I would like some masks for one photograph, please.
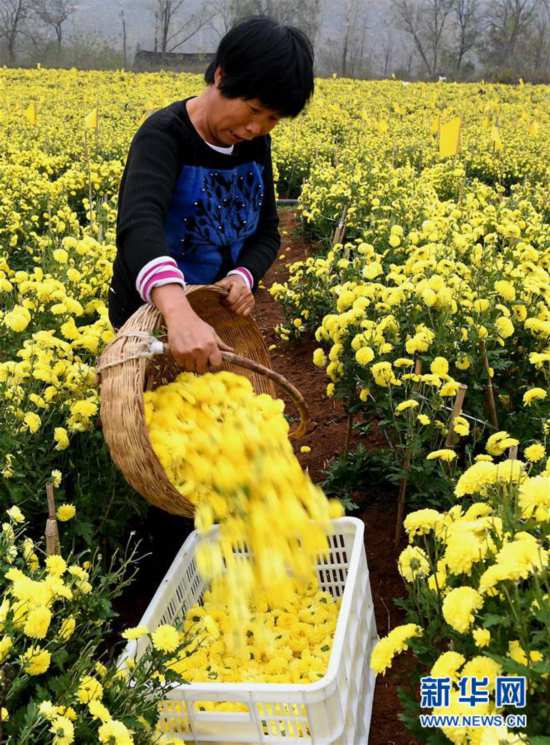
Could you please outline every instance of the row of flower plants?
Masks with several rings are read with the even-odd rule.
[[[2,293],[0,371],[1,420],[0,447],[2,529],[0,540],[0,744],[12,745],[35,741],[58,745],[99,742],[109,745],[170,744],[174,738],[157,730],[160,703],[174,680],[196,679],[219,666],[221,679],[227,679],[229,656],[223,654],[226,625],[213,610],[205,625],[187,622],[180,629],[165,624],[152,633],[142,628],[126,630],[124,639],[149,638],[147,650],[140,660],[122,667],[115,663],[121,645],[115,643],[113,601],[129,590],[137,562],[137,550],[115,550],[126,543],[132,526],[145,533],[146,502],[130,489],[111,463],[98,424],[98,392],[95,379],[95,360],[113,334],[107,318],[106,299],[115,246],[116,196],[129,142],[140,121],[155,108],[201,90],[198,76],[106,74],[53,71],[2,70],[0,78],[5,104],[1,112],[0,289]],[[278,140],[275,167],[283,193],[296,196],[321,139],[329,153],[338,135],[338,119],[310,116],[308,152],[293,131]],[[292,671],[295,680],[320,677],[328,654],[325,640],[330,624],[325,622],[307,642],[304,658]],[[62,555],[47,556],[42,535],[47,514],[46,486],[50,481],[56,489]],[[279,644],[276,666],[261,665],[263,651],[258,648],[256,676],[280,680],[294,649]],[[99,128],[90,131],[83,126],[83,112],[98,107]],[[327,621],[326,598],[311,594],[316,616]],[[202,648],[212,641],[211,659],[204,661]],[[266,636],[277,618],[265,614]],[[245,664],[235,657],[235,675]],[[36,120],[26,117],[31,103]]]
[[[108,654],[107,638],[113,635],[113,601],[131,585],[136,563],[136,550],[128,543],[125,549],[114,553],[106,565],[97,550],[45,555],[43,541],[31,538],[32,529],[20,508],[15,505],[5,510],[0,533],[0,743],[8,745],[23,745],[34,742],[62,745],[97,743],[108,745],[181,745],[182,740],[156,730],[159,708],[170,687],[182,678],[174,669],[174,662],[183,660],[203,640],[204,630],[196,627],[181,632],[165,624],[153,631],[130,629],[122,633],[127,640],[147,635],[150,642],[141,657],[118,664]]]
[[[319,344],[312,361],[327,374],[326,396],[341,399],[354,425],[363,433],[376,426],[384,432],[387,446],[362,456],[367,477],[378,469],[416,509],[403,520],[409,543],[397,561],[408,592],[401,602],[406,623],[391,630],[375,649],[370,663],[377,672],[385,674],[397,653],[410,648],[416,661],[414,682],[402,690],[403,720],[420,741],[432,743],[548,743],[550,712],[550,549],[550,236],[547,195],[549,168],[533,134],[520,129],[527,110],[526,101],[516,113],[517,130],[507,129],[498,149],[490,136],[490,113],[480,104],[478,123],[465,131],[462,153],[441,163],[426,158],[426,138],[418,135],[418,122],[409,119],[410,159],[405,163],[368,147],[348,146],[335,161],[319,158],[313,165],[300,197],[304,226],[327,249],[291,265],[288,282],[271,286],[270,292],[286,309],[286,321],[278,331],[287,342],[313,333]],[[515,709],[495,706],[496,677],[509,675],[527,677],[526,728],[449,726],[435,731],[420,727],[420,677],[445,678],[450,684],[448,705],[422,704],[440,715],[507,713]],[[473,705],[461,697],[460,678],[485,679],[488,698]],[[333,231],[338,223],[346,226],[346,240]],[[506,106],[497,109],[501,127],[506,118]]]
[[[528,564],[527,576],[505,580],[523,604],[522,629],[499,623],[483,653],[503,666],[527,659],[533,706],[529,734],[542,735],[547,675],[535,653],[548,654],[540,624],[548,624],[548,512],[525,508],[521,490],[528,482],[544,509],[548,495],[549,292],[547,88],[534,86],[410,85],[334,80],[318,81],[315,99],[298,121],[280,123],[273,136],[273,155],[280,196],[300,196],[305,229],[319,244],[319,253],[291,267],[289,282],[271,289],[288,314],[282,340],[314,333],[320,345],[313,362],[327,367],[327,396],[341,398],[360,429],[376,420],[387,435],[388,447],[377,455],[389,480],[404,486],[409,506],[428,506],[442,516],[425,515],[425,526],[469,522],[468,503],[459,514],[453,485],[471,462],[505,457],[511,448],[519,448],[508,484],[514,508],[504,520],[495,504],[501,478],[459,497],[484,499],[486,508],[471,519],[486,519],[487,549],[462,575],[447,564],[437,566],[449,541],[441,528],[427,530],[420,547],[426,556],[405,554],[399,564],[411,590],[408,621],[424,632],[409,635],[424,673],[441,653],[457,648],[466,662],[472,659],[470,626],[459,632],[438,612],[440,627],[430,627],[429,602],[441,608],[448,590],[474,584],[497,553],[526,533],[539,543],[541,562]],[[29,520],[26,537],[20,534],[18,511],[5,523],[0,624],[14,699],[2,715],[0,742],[27,727],[26,738],[45,732],[58,745],[101,735],[105,743],[150,742],[155,737],[137,715],[152,723],[155,715],[137,698],[124,709],[116,669],[93,671],[99,623],[112,613],[107,598],[121,588],[123,561],[113,568],[96,555],[87,559],[96,579],[79,576],[87,592],[72,587],[82,547],[100,545],[104,556],[127,536],[130,522],[143,526],[147,507],[112,466],[99,428],[95,360],[112,335],[105,307],[114,250],[117,189],[131,135],[150,110],[201,90],[200,77],[183,75],[1,70],[5,105],[0,113],[0,293],[1,505],[7,510],[19,505]],[[68,567],[35,558],[30,541],[41,533],[47,510],[44,485],[52,479],[56,487],[62,522],[63,553]],[[441,163],[437,146],[438,123],[459,113],[463,118],[462,153]],[[492,628],[485,611],[515,619],[499,602],[504,591],[498,583],[479,607],[475,627]],[[169,632],[154,644],[142,680],[174,650]],[[17,603],[36,595],[39,611],[31,620],[17,621]],[[96,676],[96,696],[76,695],[83,676]],[[333,244],[330,238],[345,209],[347,241]],[[84,129],[83,113],[98,108],[98,129]],[[471,742],[474,734],[444,732],[440,741]],[[433,598],[432,563],[447,578]],[[33,125],[23,115],[30,101],[36,103],[37,119]],[[545,589],[537,602],[529,588],[535,576]],[[462,386],[468,386],[462,405],[450,419]],[[71,701],[60,695],[71,678]],[[414,706],[410,703],[407,723],[414,726]]]

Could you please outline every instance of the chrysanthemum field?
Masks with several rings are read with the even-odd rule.
[[[409,648],[411,674],[404,677],[400,715],[418,742],[488,745],[492,743],[550,743],[550,139],[550,91],[546,86],[383,82],[317,80],[315,99],[298,120],[284,121],[273,131],[274,169],[279,197],[297,197],[301,237],[309,244],[306,257],[290,263],[284,279],[264,283],[286,319],[276,327],[279,349],[326,373],[326,404],[344,410],[359,449],[340,456],[341,442],[333,449],[345,493],[346,468],[363,457],[364,482],[376,478],[388,500],[399,502],[395,561],[407,589],[400,602],[404,623],[389,632],[375,650],[370,664],[384,675],[397,653]],[[120,568],[109,568],[105,557],[128,541],[128,525],[145,525],[148,507],[111,464],[98,419],[97,356],[113,336],[105,308],[114,247],[118,185],[133,132],[152,110],[202,90],[201,77],[183,74],[1,69],[0,74],[0,335],[0,508],[6,516],[0,539],[0,665],[11,665],[12,700],[0,671],[0,743],[53,742],[154,742],[147,728],[154,706],[138,717],[139,699],[122,706],[116,670],[93,666],[100,639],[92,621],[111,617],[108,597],[123,589]],[[449,712],[462,713],[457,680],[466,676],[486,678],[490,697],[468,709],[472,713],[507,713],[494,699],[495,678],[505,675],[525,676],[527,683],[527,727],[421,729],[419,679],[429,675],[451,680]],[[39,539],[47,516],[46,483],[54,482],[65,565],[40,557]],[[439,155],[439,128],[457,115],[461,120],[461,150],[450,158]],[[23,622],[14,621],[14,605],[42,592],[41,612]],[[139,672],[143,681],[163,665],[162,649]],[[79,695],[47,705],[69,684]],[[360,450],[375,431],[377,446]],[[108,717],[98,704],[102,701],[116,713]]]

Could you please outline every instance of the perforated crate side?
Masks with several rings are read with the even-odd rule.
[[[319,561],[317,571],[321,588],[340,598],[349,586],[340,614],[327,675],[317,684],[193,684],[175,687],[165,702],[163,716],[173,732],[189,743],[238,745],[358,745],[357,737],[368,732],[374,677],[367,671],[370,651],[376,633],[363,539],[364,525],[354,517],[334,520],[335,534],[329,537],[330,549],[328,557]],[[197,542],[195,533],[184,544],[141,622],[152,630],[160,623],[173,616],[175,606],[187,608],[199,601],[204,590],[193,557]],[[240,701],[248,707],[247,713],[217,712],[198,712],[193,704],[200,701]],[[350,562],[354,558],[350,576]]]

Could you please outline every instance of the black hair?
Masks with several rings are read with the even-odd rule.
[[[215,70],[220,66],[223,74],[219,89],[226,98],[259,99],[265,107],[278,112],[281,117],[295,117],[302,111],[314,90],[313,67],[313,47],[307,35],[296,27],[283,25],[266,16],[252,16],[232,27],[221,40],[213,60],[205,72],[205,82],[213,85]]]

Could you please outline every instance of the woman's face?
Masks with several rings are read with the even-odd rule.
[[[215,74],[208,114],[208,127],[215,138],[224,145],[232,145],[244,140],[248,140],[268,134],[280,120],[280,115],[275,111],[264,106],[258,98],[247,100],[242,98],[228,99],[221,94],[218,87],[222,77],[221,68],[217,67]]]

